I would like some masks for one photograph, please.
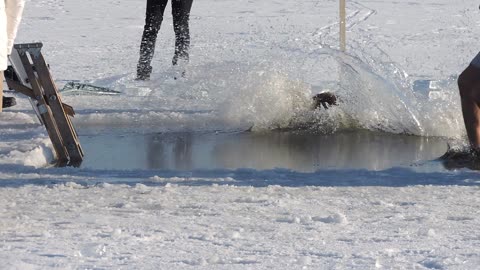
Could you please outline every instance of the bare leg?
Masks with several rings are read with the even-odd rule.
[[[468,138],[473,149],[480,150],[480,67],[470,65],[461,74],[458,79],[459,93],[460,91],[462,110],[463,116]]]

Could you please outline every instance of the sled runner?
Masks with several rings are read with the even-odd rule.
[[[70,118],[74,116],[74,109],[70,106],[62,103],[60,95],[50,73],[49,68],[41,52],[42,43],[30,43],[28,44],[17,44],[15,45],[9,58],[11,65],[5,73],[5,79],[9,88],[29,97],[30,101],[35,112],[40,121],[45,127],[51,140],[57,156],[59,166],[64,166],[68,165],[77,166],[82,162],[84,154],[82,149],[76,132]]]

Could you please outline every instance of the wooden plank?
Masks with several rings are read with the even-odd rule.
[[[77,141],[78,146],[82,156],[83,158],[84,154],[83,149],[81,147],[80,143],[78,139],[78,135],[74,126],[73,123],[72,123],[70,118],[67,118],[67,119],[69,123],[69,127],[70,125],[73,134]]]
[[[31,86],[28,82],[28,76],[23,65],[19,55],[18,46],[14,45],[15,50],[12,50],[11,55],[8,56],[11,65],[12,65],[13,69],[17,76],[21,84],[31,88]],[[39,113],[37,107],[37,103],[36,98],[29,98],[29,101],[37,117],[42,125],[44,125],[42,118]]]
[[[6,81],[9,88],[14,90],[30,98],[35,99],[35,96],[32,89],[26,86],[8,78],[6,78]],[[72,116],[72,118],[75,114],[73,107],[67,104],[63,103],[63,106],[66,114]]]
[[[35,99],[35,96],[33,90],[30,88],[13,80],[6,78],[6,82],[9,88],[14,90],[20,93],[29,97],[30,98]]]
[[[340,39],[340,50],[344,52],[346,51],[346,3],[345,1],[347,0],[340,0],[339,11],[339,22],[340,27],[339,31]]]
[[[52,113],[50,107],[43,105],[38,105],[40,106],[44,106],[44,107],[47,111],[42,114],[41,112],[42,119],[45,124],[47,132],[52,142],[52,144],[54,148],[57,155],[58,162],[64,163],[66,164],[67,163],[69,159],[67,153],[60,136],[59,135],[60,133],[55,123],[54,124],[54,119],[51,117]],[[42,112],[41,108],[39,110]]]
[[[65,113],[68,114],[68,115],[73,117],[75,114],[75,112],[72,106],[68,105],[69,104],[62,103]]]
[[[38,110],[40,113],[43,122],[46,128],[53,145],[55,151],[59,160],[68,160],[68,153],[65,148],[64,144],[57,126],[53,117],[52,112],[48,105],[44,99],[44,95],[41,87],[36,77],[30,62],[25,52],[19,52],[19,56],[24,68],[35,97],[38,103]]]
[[[41,54],[42,43],[31,43],[29,44],[15,44],[12,53],[9,57],[10,61],[19,81],[11,80],[6,82],[10,88],[28,96],[34,110],[42,123],[46,128],[51,140],[56,153],[58,161],[57,165],[62,166],[69,165],[78,167],[83,159],[84,154],[81,148],[76,131],[71,120],[66,114],[73,116],[75,113],[72,107],[62,102],[52,78],[47,65]],[[68,137],[72,139],[73,143],[67,144]],[[63,120],[63,126],[60,125]]]
[[[47,65],[39,47],[38,49],[30,49],[29,51],[39,79],[43,88],[44,93],[48,99],[48,103],[51,109],[57,125],[70,158],[70,162],[81,162],[83,159],[83,152],[79,143],[78,137],[77,137],[70,120],[66,114],[59,94],[56,86],[52,78]]]

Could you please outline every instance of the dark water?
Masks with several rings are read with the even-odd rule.
[[[436,159],[448,150],[445,139],[368,132],[364,130],[328,135],[292,132],[279,132],[257,133],[253,132],[233,133],[175,133],[155,134],[81,136],[80,140],[86,153],[86,158],[81,167],[95,169],[156,169],[179,170],[214,169],[234,169],[241,168],[264,169],[284,168],[302,172],[311,172],[324,169],[355,169],[382,170],[394,167],[407,166],[416,162]]]

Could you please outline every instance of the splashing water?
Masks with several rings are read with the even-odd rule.
[[[448,80],[435,89],[435,93],[422,93],[413,89],[414,81],[397,66],[380,54],[375,57],[358,50],[356,55],[351,55],[329,48],[321,48],[308,53],[300,50],[272,55],[261,60],[248,62],[231,61],[204,63],[189,67],[187,79],[172,82],[170,71],[155,74],[147,86],[125,85],[131,83],[131,78],[116,80],[111,85],[105,85],[124,92],[131,108],[140,108],[133,113],[123,111],[120,120],[118,114],[107,116],[97,111],[95,115],[87,115],[82,123],[86,125],[93,121],[96,125],[120,123],[123,127],[126,123],[148,123],[155,128],[149,131],[216,130],[243,129],[253,127],[253,131],[266,131],[276,129],[305,129],[321,133],[333,133],[338,131],[364,129],[399,134],[408,134],[422,136],[437,136],[459,138],[465,136],[458,95],[455,80]],[[330,91],[339,96],[340,104],[327,110],[312,110],[312,95],[324,91]]]
[[[455,80],[445,80],[441,86],[433,91],[429,89],[424,92],[414,91],[412,79],[392,62],[371,61],[369,66],[358,58],[348,55],[333,52],[340,65],[342,81],[340,81],[339,94],[344,100],[342,110],[352,122],[356,123],[356,127],[393,133],[398,133],[423,136],[438,136],[459,138],[463,136],[464,131],[461,110]]]
[[[314,84],[308,83],[309,80],[292,79],[292,72],[280,72],[274,69],[267,70],[263,68],[251,69],[237,76],[245,76],[246,83],[237,85],[235,92],[221,109],[228,121],[243,119],[253,124],[254,129],[261,130],[291,128],[308,129],[323,133],[328,133],[344,130],[364,129],[399,134],[406,134],[422,136],[437,136],[459,138],[465,136],[455,80],[446,80],[431,93],[414,92],[412,79],[392,62],[380,62],[371,61],[367,64],[359,58],[331,49],[322,49],[310,54],[317,66],[325,65],[329,66],[310,71],[317,80]],[[314,91],[332,91],[339,96],[340,105],[327,110],[311,111],[311,96]],[[316,70],[330,74],[325,80],[338,77],[337,85],[323,83],[318,78],[323,75],[314,74]],[[337,63],[336,69],[332,68],[332,63]]]

